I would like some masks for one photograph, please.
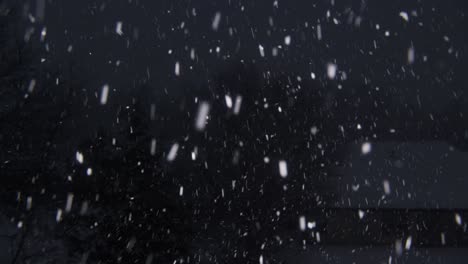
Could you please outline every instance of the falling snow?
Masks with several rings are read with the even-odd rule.
[[[403,11],[402,10],[399,14],[400,17],[407,22],[409,21],[409,17],[407,13]]]
[[[372,148],[372,147],[371,143],[367,142],[366,142],[362,144],[361,147],[361,153],[364,155],[369,154],[371,152]]]
[[[196,130],[201,131],[203,131],[205,128],[207,121],[207,117],[209,113],[210,107],[210,105],[206,102],[201,102],[199,106],[198,111],[196,118],[195,125]]]
[[[398,5],[391,1],[270,1],[132,1],[33,1],[6,1],[0,4],[0,107],[0,186],[1,190],[0,231],[0,263],[252,263],[453,263],[468,263],[466,248],[466,195],[468,163],[468,95],[466,91],[466,8],[463,1]]]
[[[226,105],[228,108],[232,108],[233,104],[232,99],[229,95],[225,95],[225,101]]]
[[[288,175],[288,170],[286,161],[282,160],[280,160],[278,164],[279,169],[279,173],[282,178],[286,178]]]
[[[212,22],[212,29],[215,31],[217,31],[219,28],[221,20],[221,14],[220,12],[216,12],[214,16]]]
[[[179,62],[176,62],[175,65],[175,70],[174,71],[176,76],[179,76],[180,74],[180,66]]]
[[[65,208],[65,212],[69,213],[71,211],[73,203],[74,195],[73,193],[69,193],[68,192],[67,197]]]
[[[264,47],[262,45],[258,45],[258,47],[260,54],[261,57],[264,57],[265,55]]]
[[[174,161],[177,155],[179,147],[179,144],[178,143],[174,143],[171,147],[168,154],[167,155],[167,161],[171,162]]]
[[[455,216],[455,221],[457,224],[457,225],[461,226],[462,224],[462,219],[460,215],[461,214],[456,213]]]
[[[286,36],[284,39],[284,44],[286,45],[290,45],[291,43],[291,36]]]
[[[234,107],[234,114],[238,115],[240,113],[242,101],[242,97],[238,95],[239,96],[236,96]]]
[[[335,79],[337,71],[337,66],[334,64],[331,63],[327,64],[327,75],[329,79]]]
[[[412,238],[410,235],[406,240],[405,244],[405,248],[406,250],[410,250],[412,243]]]
[[[101,105],[105,105],[107,103],[109,90],[109,85],[106,84],[102,87],[101,92],[100,101]]]
[[[388,180],[384,180],[383,183],[383,187],[385,195],[390,195],[391,191],[390,186],[390,184]]]
[[[120,35],[121,36],[123,35],[123,31],[122,30],[123,23],[120,21],[119,20],[116,24],[115,29],[116,34]]]
[[[408,64],[413,64],[415,60],[415,52],[413,47],[410,47],[407,52],[407,56]]]
[[[75,157],[78,162],[78,163],[83,164],[84,160],[84,156],[83,155],[81,152],[76,152],[76,153]]]
[[[362,219],[364,218],[365,212],[361,210],[359,210],[358,213],[359,218]]]
[[[305,216],[300,216],[299,221],[299,227],[301,231],[305,231],[306,229],[306,220]]]

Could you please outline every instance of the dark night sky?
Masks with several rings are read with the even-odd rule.
[[[165,1],[69,1],[33,0],[0,2],[0,83],[0,191],[2,248],[9,248],[1,257],[10,263],[152,263],[264,263],[341,262],[401,263],[456,263],[451,257],[458,254],[463,264],[468,257],[462,249],[468,246],[466,226],[468,177],[468,126],[466,2],[462,1],[303,1]],[[199,114],[203,104],[210,108],[205,115]],[[317,226],[303,228],[301,219]],[[104,86],[109,88],[107,100],[103,99]],[[206,119],[197,130],[197,118]]]

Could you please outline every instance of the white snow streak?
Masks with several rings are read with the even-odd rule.
[[[196,130],[201,131],[203,131],[206,125],[206,120],[209,113],[210,107],[210,105],[206,102],[201,102],[199,106],[197,115],[195,125]]]
[[[279,172],[281,177],[286,178],[288,175],[287,164],[285,160],[280,160],[278,164],[279,168]]]
[[[367,142],[366,142],[362,144],[361,149],[361,153],[365,155],[371,152],[372,148],[372,147],[371,143]]]
[[[177,155],[178,150],[179,146],[179,144],[178,143],[174,143],[171,147],[171,148],[167,156],[167,161],[171,162],[174,161]]]
[[[77,161],[81,164],[83,164],[84,160],[84,157],[82,153],[77,151],[75,156]]]
[[[219,27],[221,20],[221,13],[219,12],[217,12],[214,17],[212,21],[212,29],[215,31],[217,31]]]
[[[336,65],[332,63],[328,63],[327,66],[327,75],[329,79],[334,79],[336,76],[337,71],[337,67]]]
[[[100,101],[101,105],[105,105],[107,103],[109,90],[109,85],[106,84],[102,87],[101,92]]]

